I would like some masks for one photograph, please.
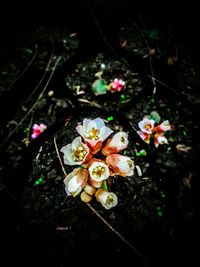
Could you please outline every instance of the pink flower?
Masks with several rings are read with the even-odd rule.
[[[168,120],[165,120],[165,121],[158,125],[155,129],[156,133],[162,133],[172,129],[170,124]]]
[[[109,85],[109,89],[113,92],[120,92],[125,86],[125,82],[123,80],[115,78],[113,82]]]
[[[128,144],[128,134],[124,132],[117,132],[112,138],[108,139],[107,143],[106,143],[102,149],[102,154],[106,156],[110,154],[114,154],[118,153],[122,150],[126,148]]]
[[[129,157],[118,154],[109,154],[106,159],[106,163],[111,170],[112,170],[114,175],[119,175],[124,177],[128,176],[132,176],[134,173],[134,164],[133,160]]]
[[[143,120],[138,123],[138,125],[141,131],[137,131],[138,135],[147,143],[149,144],[151,138],[154,139],[154,144],[157,148],[160,144],[166,144],[168,143],[167,139],[164,135],[165,132],[169,130],[172,130],[172,128],[168,120],[166,120],[160,124],[156,126],[155,125],[156,122],[152,119],[149,119],[145,117],[144,116]],[[157,115],[159,116],[158,113]],[[160,121],[160,118],[159,119]]]
[[[32,128],[33,130],[32,136],[31,134],[32,139],[34,139],[40,135],[47,127],[45,124],[41,123],[42,124],[37,125],[39,124],[34,124]]]
[[[151,135],[141,131],[137,131],[138,135],[147,143],[149,144],[150,142]]]
[[[97,118],[93,120],[84,118],[86,119],[83,120],[83,125],[78,125],[76,128],[76,129],[81,136],[82,136],[85,142],[90,148],[93,154],[95,154],[101,149],[102,145],[102,143],[113,131],[105,125],[104,121],[100,118]]]

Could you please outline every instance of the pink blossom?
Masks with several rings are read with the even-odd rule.
[[[154,137],[154,144],[157,148],[160,144],[168,144],[168,141],[166,137],[162,134],[155,134]]]
[[[165,120],[165,121],[158,125],[155,129],[156,133],[160,133],[165,132],[172,129],[170,124],[168,120]]]
[[[149,144],[150,142],[151,135],[147,133],[141,131],[137,131],[138,135],[147,143]]]
[[[34,139],[40,135],[47,127],[45,124],[41,123],[42,124],[37,125],[39,124],[34,124],[32,128],[33,130],[32,136],[31,134],[32,139]]]
[[[125,86],[125,82],[123,80],[115,78],[113,82],[109,85],[109,89],[113,92],[120,92]]]

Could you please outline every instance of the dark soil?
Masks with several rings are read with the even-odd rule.
[[[133,14],[131,14],[129,1],[106,4],[94,1],[93,9],[83,1],[76,1],[68,6],[72,13],[64,20],[64,12],[61,7],[45,13],[39,11],[37,19],[24,14],[13,27],[1,30],[2,40],[0,54],[1,58],[0,73],[1,77],[0,86],[1,150],[0,180],[2,255],[3,266],[12,266],[12,263],[29,266],[67,266],[79,262],[88,266],[159,266],[180,265],[197,266],[194,262],[199,262],[198,249],[200,213],[199,155],[200,151],[199,140],[200,127],[198,118],[200,103],[199,89],[200,83],[199,77],[198,45],[194,44],[196,24],[194,17],[187,24],[183,18],[185,13],[170,16],[170,7],[155,14],[154,8],[146,13],[139,4]],[[63,183],[64,175],[57,155],[54,141],[56,137],[58,149],[78,136],[75,127],[83,118],[103,118],[108,126],[115,131],[122,130],[129,134],[129,144],[124,153],[132,158],[142,171],[141,177],[135,168],[134,176],[111,178],[111,190],[117,194],[119,201],[118,205],[110,210],[106,210],[93,199],[91,204],[101,216],[126,239],[123,240],[94,214],[90,208],[77,197],[66,196]],[[162,121],[169,120],[174,129],[166,134],[169,143],[155,148],[153,144],[148,145],[137,136],[138,122],[153,111],[158,111]],[[103,63],[105,67],[102,77],[109,83],[115,78],[122,78],[126,83],[126,87],[120,92],[114,93],[108,92],[104,95],[95,96],[92,90],[92,83],[98,78],[94,75],[100,71]],[[35,139],[31,138],[33,123],[43,123],[47,125],[47,129]],[[74,169],[66,164],[65,169],[68,174]],[[74,14],[82,19],[82,23],[76,21]],[[141,150],[146,151],[145,155],[138,155]],[[81,6],[78,12],[75,7],[77,3]],[[132,249],[126,242],[132,243]],[[152,76],[157,79],[152,82]]]

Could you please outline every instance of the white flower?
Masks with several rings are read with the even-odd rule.
[[[105,125],[104,121],[100,118],[97,118],[93,120],[84,118],[86,119],[83,120],[83,125],[78,125],[76,128],[76,129],[81,136],[82,136],[84,140],[88,145],[91,149],[93,153],[94,154],[98,152],[101,149],[102,143],[113,131]]]
[[[89,163],[88,168],[88,169],[90,176],[91,179],[97,182],[100,182],[108,178],[110,175],[109,169],[107,165],[102,161],[98,159],[93,158]]]
[[[155,134],[154,139],[154,143],[157,148],[159,145],[165,144],[168,144],[168,141],[166,137],[162,134]]]
[[[109,209],[117,205],[118,204],[118,200],[116,195],[112,192],[109,192],[104,190],[100,188],[96,191],[95,196],[98,202],[99,201],[102,205],[102,206],[108,210]]]
[[[68,165],[80,165],[89,161],[92,156],[90,152],[90,150],[88,146],[82,142],[81,141],[81,137],[78,137],[74,139],[72,143],[62,147],[60,151],[64,153],[64,163]]]
[[[117,132],[112,138],[108,139],[108,140],[105,145],[102,149],[102,154],[106,156],[110,154],[114,154],[117,153],[126,148],[129,142],[128,139],[128,134],[124,132]]]
[[[148,134],[152,134],[153,133],[155,121],[151,119],[151,120],[147,118],[143,118],[143,120],[138,123],[138,125],[141,131]]]
[[[88,179],[88,173],[87,169],[84,169],[79,167],[79,168],[74,169],[70,174],[68,174],[64,180],[65,188],[65,192],[66,190],[67,195],[73,195],[74,197],[78,195],[82,190],[82,189],[85,185]]]
[[[118,154],[109,154],[106,159],[106,163],[108,166],[108,167],[112,169],[113,173],[124,177],[128,176],[132,176],[134,173],[134,164],[133,160],[129,157]]]

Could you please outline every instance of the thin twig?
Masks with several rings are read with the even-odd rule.
[[[28,63],[24,70],[19,74],[15,80],[11,83],[7,89],[8,90],[10,90],[17,81],[24,75],[32,64],[35,59],[38,52],[38,46],[39,45],[35,44],[35,52],[32,57],[30,61]]]
[[[112,226],[105,220],[91,204],[87,203],[85,203],[94,213],[109,229],[113,232],[126,244],[139,256],[144,260],[145,258],[142,254],[141,252],[140,252],[126,239]],[[63,172],[66,178],[67,174],[65,170],[59,153],[56,140],[56,138],[54,135],[54,143],[57,155]]]
[[[37,100],[26,114],[23,118],[13,130],[13,131],[10,132],[7,137],[1,145],[0,147],[2,147],[9,139],[15,132],[19,126],[20,125],[24,122],[24,121],[30,114],[34,109],[35,108],[42,97],[45,91],[46,90],[49,83],[50,82],[54,72],[56,68],[56,67],[61,59],[61,56],[59,56],[51,72],[47,82],[39,96]]]
[[[154,76],[154,72],[152,62],[152,57],[150,52],[149,55],[149,63],[151,74],[151,78],[153,85],[153,95],[155,95],[157,90],[156,85],[156,80]],[[141,36],[148,50],[149,51],[150,51],[150,47],[147,40],[144,35],[142,30],[141,29],[137,24],[138,23],[136,23],[129,18],[128,19],[130,23],[132,23],[137,30]]]
[[[95,214],[109,229],[113,232],[125,243],[139,256],[144,259],[146,258],[128,241],[112,226],[96,211],[97,210],[90,205],[92,204],[86,203],[87,205]]]
[[[101,27],[96,15],[94,11],[94,10],[89,2],[90,1],[86,1],[86,3],[93,17],[94,21],[101,36],[105,44],[115,56],[121,59],[126,65],[127,66],[129,66],[129,64],[126,59],[120,56],[114,49],[108,41],[103,32],[102,27]]]
[[[160,84],[169,89],[174,93],[178,95],[182,95],[181,94],[171,87],[157,79],[156,78],[149,75],[146,75],[148,78],[153,79]]]
[[[37,90],[44,79],[44,78],[49,70],[49,68],[51,64],[54,54],[54,44],[52,39],[50,39],[52,44],[52,46],[50,58],[45,69],[45,71],[43,75],[37,85],[33,90],[32,92],[25,101],[25,103],[29,101],[29,100]]]
[[[29,140],[30,136],[30,131],[33,120],[34,114],[34,113],[33,111],[31,118],[28,128],[27,135],[27,140]]]
[[[55,135],[54,138],[54,143],[57,155],[61,166],[63,172],[66,178],[67,174],[65,170],[64,167],[64,166],[61,159],[60,154],[58,150],[56,139]]]

